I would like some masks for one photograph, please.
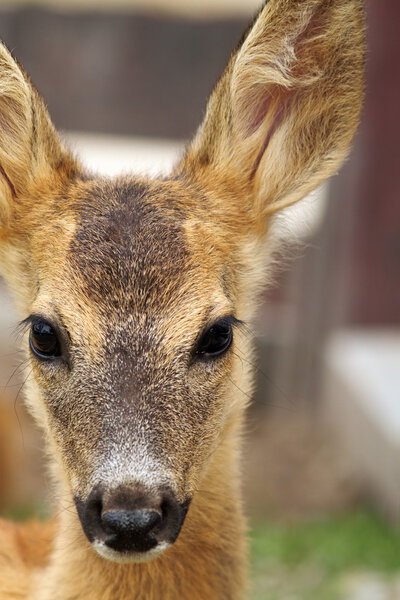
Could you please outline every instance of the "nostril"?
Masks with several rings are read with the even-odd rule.
[[[146,553],[157,547],[164,548],[175,541],[183,524],[190,501],[179,504],[173,492],[168,488],[161,488],[157,490],[149,490],[137,483],[130,486],[120,486],[114,490],[106,491],[100,485],[93,488],[86,501],[75,498],[76,505],[83,528],[90,542],[95,543],[96,550],[101,554],[105,548],[121,553]]]
[[[101,519],[102,524],[112,533],[125,535],[128,534],[135,536],[143,536],[155,531],[161,525],[162,519],[161,513],[155,510],[151,509],[121,510],[110,510],[102,512]]]

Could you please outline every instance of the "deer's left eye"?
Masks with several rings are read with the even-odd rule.
[[[31,350],[38,358],[50,360],[60,357],[62,353],[61,346],[57,333],[53,326],[47,321],[43,319],[39,319],[32,322],[29,340]]]
[[[231,322],[226,317],[216,322],[204,332],[199,341],[196,348],[196,355],[201,358],[213,358],[221,355],[227,351],[230,347],[233,339],[232,326]]]

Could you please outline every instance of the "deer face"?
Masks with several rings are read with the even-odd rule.
[[[228,393],[234,360],[235,332],[239,328],[237,295],[226,252],[207,231],[207,222],[197,222],[187,211],[189,192],[184,184],[126,181],[110,183],[91,182],[78,192],[67,228],[55,218],[54,236],[49,241],[48,232],[36,249],[46,267],[37,269],[38,292],[27,321],[30,355],[43,424],[76,505],[85,533],[100,554],[119,560],[137,560],[156,555],[176,539],[191,499],[201,481],[209,459],[234,411]]]

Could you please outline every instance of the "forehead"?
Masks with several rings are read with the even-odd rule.
[[[122,181],[115,183],[95,184],[78,206],[75,234],[71,241],[68,256],[71,269],[89,296],[102,303],[122,305],[133,304],[132,309],[140,310],[167,301],[171,294],[171,288],[181,285],[184,273],[190,268],[190,254],[184,232],[185,212],[156,184],[130,181]]]

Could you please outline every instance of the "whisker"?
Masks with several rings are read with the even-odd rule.
[[[259,362],[255,358],[254,362],[245,357],[239,352],[234,354],[242,361],[246,363],[252,368],[255,373],[261,374],[266,381],[272,386],[275,391],[279,393],[279,394],[286,403],[289,404],[291,408],[295,408],[295,403],[281,387],[274,381],[272,377],[259,366]],[[280,406],[279,404],[275,406]],[[268,404],[268,402],[265,403]]]
[[[9,387],[13,387],[10,383],[14,377],[18,374],[20,374],[19,372],[20,368],[22,370],[28,362],[28,358],[18,364],[12,372],[7,381],[3,387],[3,390],[5,390],[9,388]],[[15,385],[19,385],[19,381],[17,384],[12,384]]]
[[[16,416],[20,432],[23,450],[26,454],[26,449],[24,436],[22,424],[18,413],[17,407],[17,403],[20,396],[22,390],[30,376],[32,372],[32,368],[30,370],[22,384],[19,389],[14,401],[13,408],[14,406],[14,412]]]

